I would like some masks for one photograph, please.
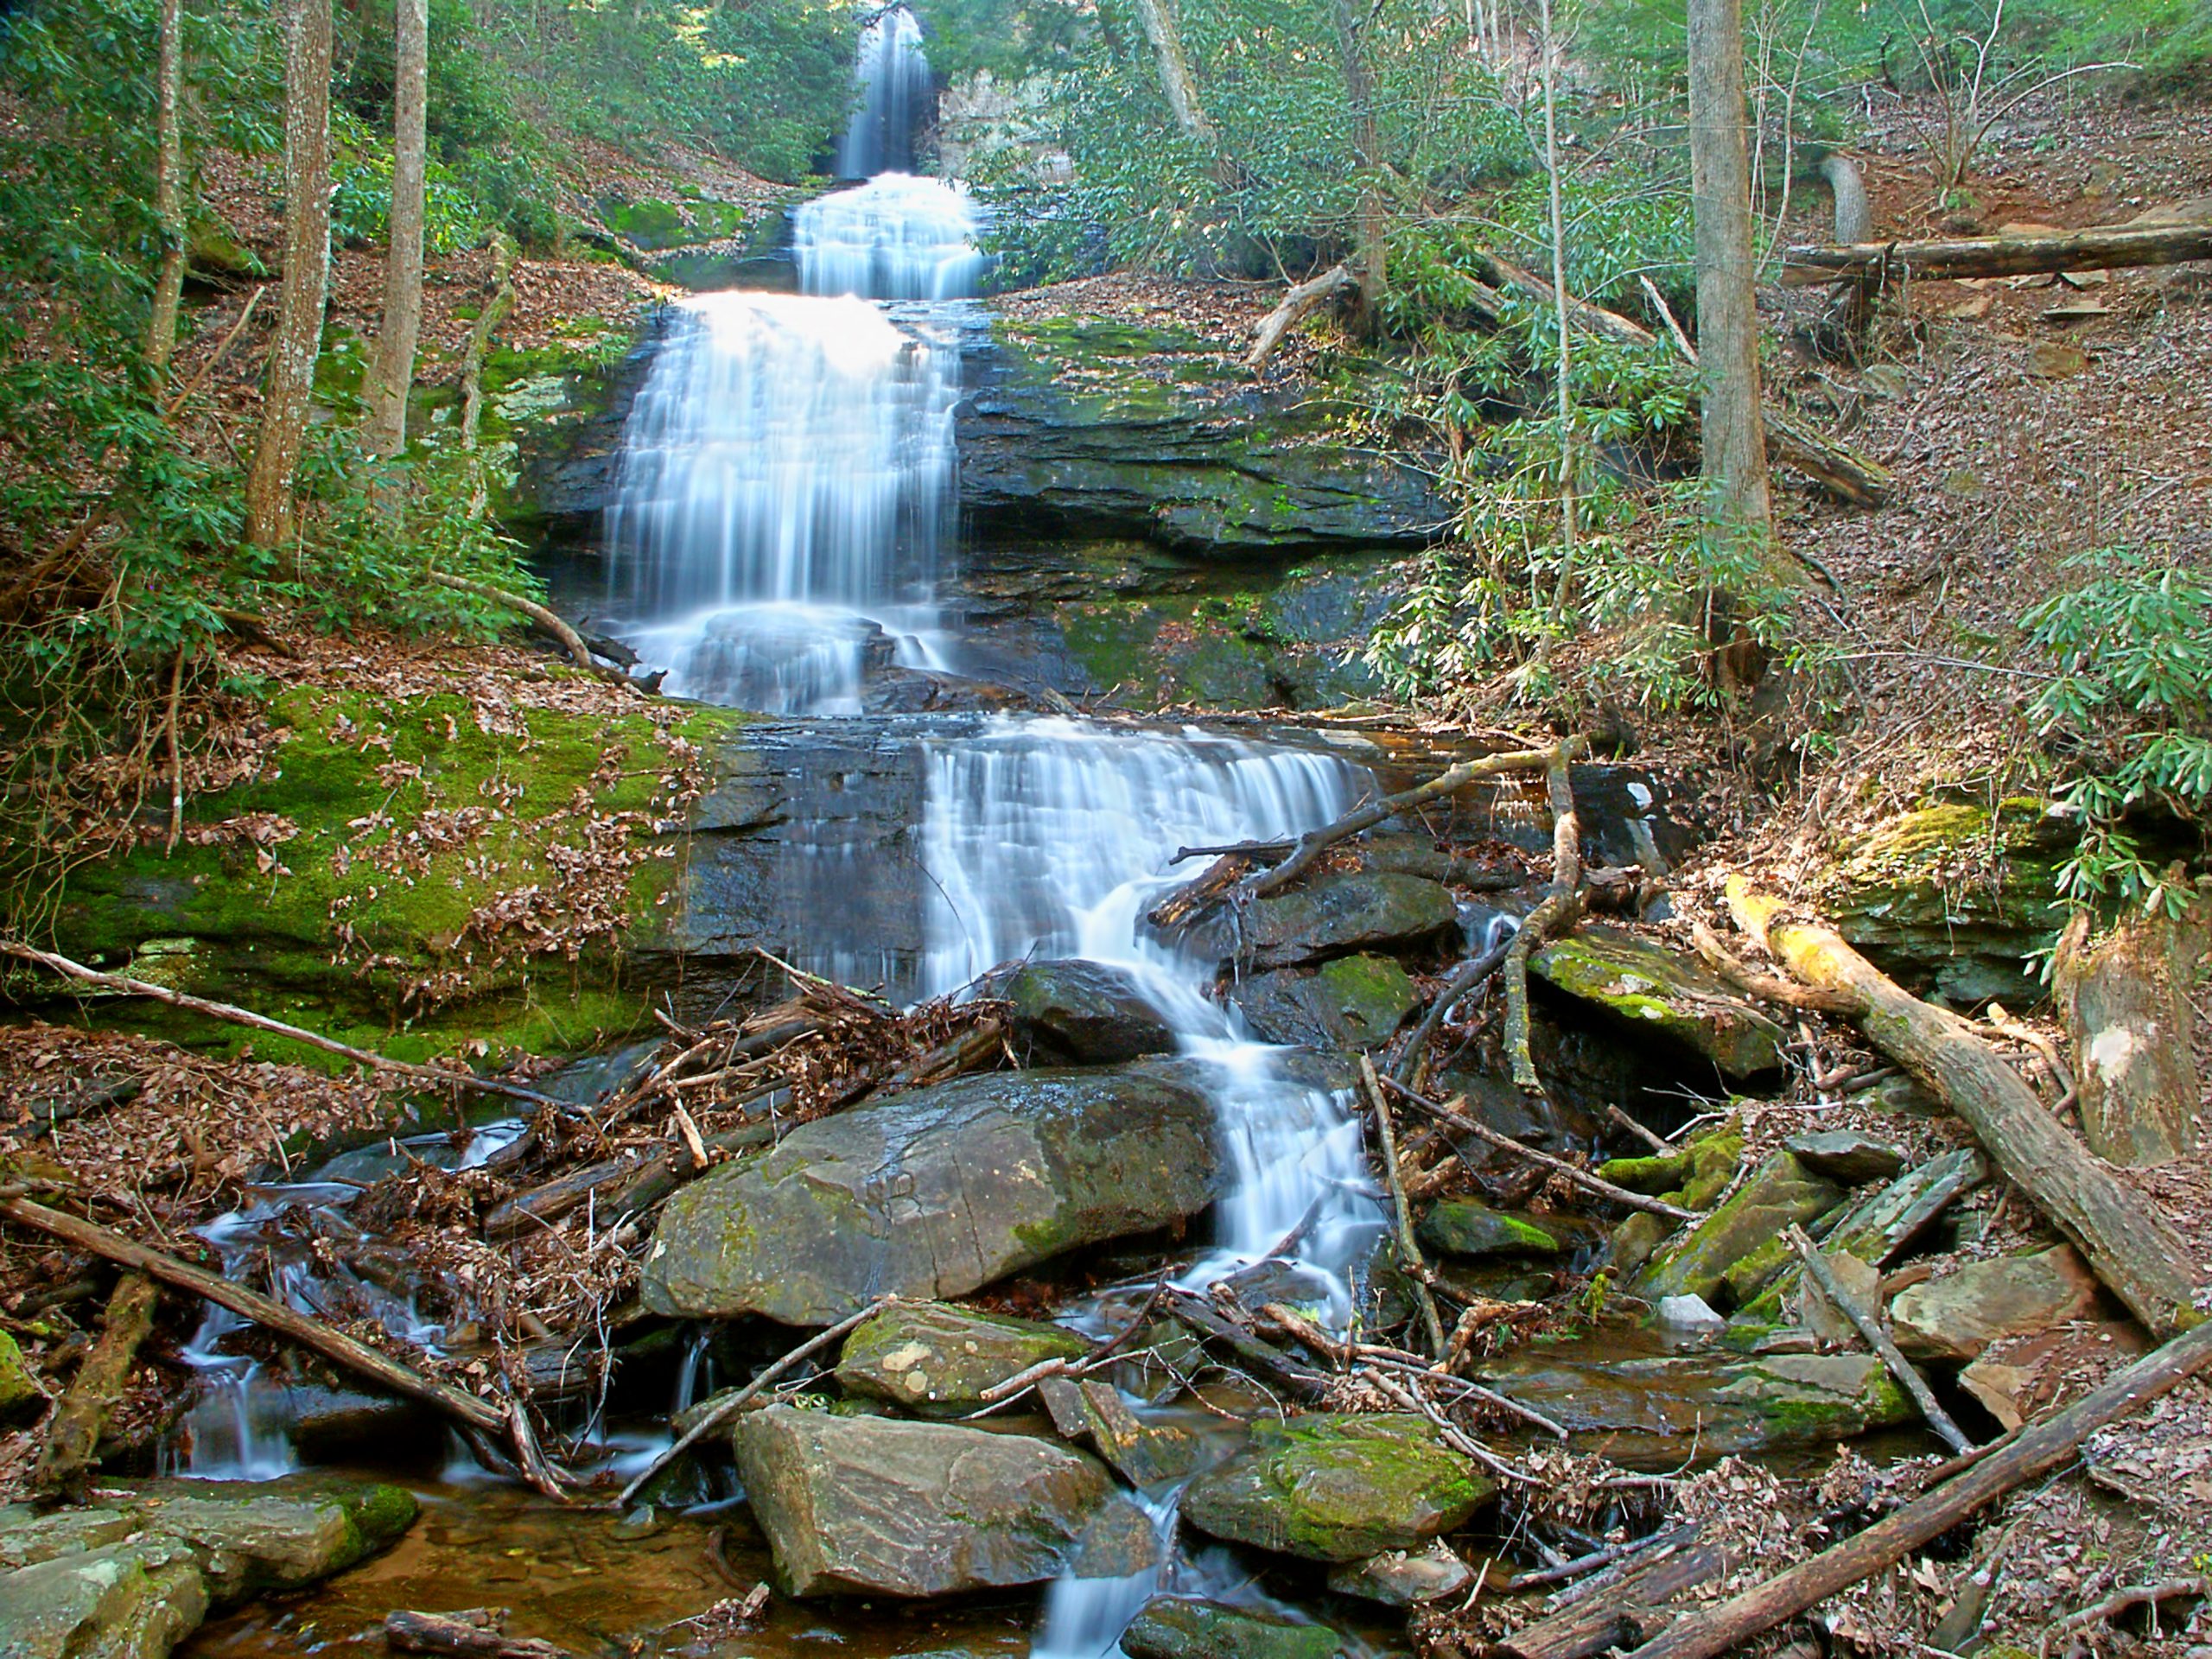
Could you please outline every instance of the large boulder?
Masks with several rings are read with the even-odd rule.
[[[1181,1512],[1189,1522],[1214,1536],[1320,1561],[1346,1561],[1415,1546],[1464,1523],[1495,1493],[1495,1484],[1468,1459],[1440,1445],[1428,1421],[1411,1414],[1318,1414],[1255,1427],[1251,1444],[1223,1464],[1194,1478],[1185,1490]]]
[[[1529,958],[1530,972],[1560,992],[1601,1011],[1642,1035],[1656,1034],[1703,1056],[1726,1077],[1740,1080],[1780,1069],[1785,1033],[1770,1017],[1741,998],[1701,963],[1645,938],[1610,927],[1592,925],[1542,947]]]
[[[983,987],[985,993],[1011,1003],[1015,1032],[1047,1061],[1083,1065],[1114,1064],[1175,1051],[1176,1036],[1128,972],[1113,966],[1079,959],[1027,963]]]
[[[1087,1355],[1092,1344],[1062,1327],[1020,1319],[987,1315],[945,1304],[895,1304],[857,1327],[846,1339],[834,1375],[846,1393],[885,1401],[925,1416],[964,1414],[980,1407],[988,1389],[1048,1358],[1074,1359]]]
[[[1230,993],[1253,1035],[1268,1042],[1353,1049],[1374,1048],[1388,1041],[1420,1000],[1405,969],[1390,957],[1363,954],[1337,958],[1309,971],[1287,968],[1243,977]]]
[[[1407,948],[1431,941],[1457,925],[1457,907],[1449,889],[1432,880],[1393,873],[1363,872],[1323,875],[1252,903],[1241,918],[1241,928],[1232,936],[1217,922],[1224,943],[1224,956],[1236,955],[1251,969],[1264,969],[1360,952]]]
[[[1156,1561],[1160,1545],[1149,1522],[1095,1459],[1044,1440],[967,1427],[838,1414],[777,1406],[743,1417],[732,1434],[734,1449],[754,1517],[768,1539],[779,1579],[793,1595],[851,1593],[919,1597],[1039,1582],[1064,1575],[1124,1577]]]
[[[766,1154],[730,1163],[683,1189],[669,1202],[645,1262],[640,1296],[650,1311],[683,1318],[726,1318],[754,1313],[792,1325],[829,1325],[887,1291],[919,1300],[957,1297],[1067,1249],[1159,1228],[1195,1214],[1212,1200],[1221,1179],[1205,1067],[1193,1060],[1149,1060],[1117,1069],[1013,1072],[964,1078],[874,1102],[801,1127]]]
[[[2060,1245],[2042,1252],[1971,1263],[1955,1273],[1908,1287],[1892,1300],[1891,1315],[1897,1344],[1909,1357],[1968,1362],[2000,1338],[2030,1334],[2095,1313],[2100,1282],[2069,1246]]]
[[[1159,1597],[1146,1604],[1123,1633],[1119,1647],[1131,1659],[1331,1659],[1358,1649],[1328,1627],[1297,1620],[1264,1610],[1190,1598]]]
[[[1561,1248],[1559,1237],[1529,1220],[1501,1212],[1471,1199],[1449,1199],[1436,1203],[1421,1220],[1418,1231],[1422,1241],[1445,1255],[1473,1257],[1499,1255],[1557,1255]]]

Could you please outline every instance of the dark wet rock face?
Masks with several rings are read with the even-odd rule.
[[[779,1579],[794,1595],[852,1593],[920,1597],[1039,1582],[1063,1575],[1118,1577],[1142,1570],[1156,1559],[1159,1544],[1149,1523],[1095,1459],[1046,1441],[965,1427],[841,1415],[779,1406],[745,1416],[733,1433],[733,1446],[754,1517],[769,1540]]]
[[[1416,989],[1403,967],[1390,957],[1363,954],[1335,959],[1311,970],[1281,969],[1241,978],[1230,991],[1253,1035],[1267,1042],[1366,1050],[1387,1042],[1418,1002]]]
[[[1492,1495],[1496,1486],[1469,1461],[1440,1445],[1427,1420],[1411,1414],[1348,1415],[1317,1414],[1255,1427],[1249,1446],[1186,1486],[1182,1502],[1185,1519],[1214,1536],[1315,1560],[1345,1561],[1419,1545],[1466,1522]]]
[[[1363,871],[1319,876],[1252,903],[1237,922],[1215,918],[1195,932],[1207,945],[1255,970],[1297,965],[1351,954],[1412,948],[1437,940],[1457,926],[1457,906],[1449,890],[1434,880],[1397,874]]]
[[[1073,959],[1027,963],[1003,976],[995,976],[982,988],[983,994],[1010,1002],[1016,1031],[1042,1061],[1088,1065],[1112,1064],[1174,1051],[1175,1036],[1128,972],[1108,965]]]
[[[647,1257],[640,1294],[651,1311],[685,1317],[725,1318],[754,1313],[792,1325],[828,1325],[887,1291],[921,1300],[960,1295],[1068,1249],[1159,1228],[1197,1213],[1214,1198],[1219,1179],[1211,1103],[1200,1070],[1190,1062],[1154,1059],[1117,1069],[1013,1072],[963,1078],[857,1107],[792,1131],[772,1152],[728,1165],[684,1188],[669,1203]]]
[[[0,1652],[11,1659],[161,1659],[214,1608],[266,1592],[297,1589],[346,1569],[388,1546],[414,1522],[418,1505],[402,1488],[319,1477],[294,1477],[270,1483],[159,1481],[102,1484],[94,1507],[38,1513],[22,1504],[0,1508]]]

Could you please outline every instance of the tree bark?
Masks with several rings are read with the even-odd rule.
[[[1353,0],[1329,0],[1339,72],[1344,85],[1351,145],[1357,175],[1352,258],[1346,262],[1357,286],[1352,326],[1363,336],[1374,333],[1378,308],[1387,292],[1387,214],[1382,194],[1382,161],[1375,87],[1367,57],[1364,34],[1372,17],[1363,17]]]
[[[395,158],[388,222],[389,232],[381,321],[367,371],[365,394],[368,407],[363,437],[371,454],[397,456],[405,448],[407,402],[412,382],[421,317],[425,226],[428,0],[396,0],[394,119]]]
[[[95,1461],[99,1443],[109,1420],[124,1392],[138,1350],[150,1330],[160,1294],[150,1278],[133,1272],[119,1278],[108,1303],[99,1334],[48,1424],[45,1445],[31,1479],[34,1491],[43,1496],[64,1494],[76,1500]]]
[[[1711,1609],[1683,1618],[1630,1655],[1628,1659],[1704,1659],[1742,1650],[1751,1638],[1893,1563],[1963,1521],[2000,1495],[2070,1459],[2088,1436],[2212,1367],[2212,1321],[2207,1321],[2127,1367],[2065,1411],[2024,1430],[2015,1439],[1988,1452],[1961,1473],[1836,1547]]]
[[[1782,280],[1788,286],[1817,285],[1845,274],[1865,273],[1883,283],[1902,277],[1942,280],[2166,264],[2212,258],[2212,223],[2113,227],[2056,233],[1895,242],[1868,242],[1827,247],[1801,245],[1787,250]]]
[[[261,426],[247,485],[246,540],[252,544],[272,545],[283,539],[290,524],[294,475],[302,447],[325,307],[329,260],[330,193],[329,105],[333,47],[332,0],[286,0],[285,235],[279,316],[271,350]]]
[[[1859,1001],[1855,1017],[1869,1040],[1965,1120],[1999,1168],[2083,1254],[2099,1277],[2146,1326],[2163,1338],[2192,1324],[2196,1274],[2184,1246],[2141,1196],[2084,1152],[2012,1068],[1960,1017],[1910,996],[1827,927],[1782,921],[1780,901],[1754,892],[1739,876],[1729,880],[1728,901],[1740,929],[1762,941],[1793,975],[1809,984],[1847,992]]]
[[[1724,533],[1770,544],[1773,531],[1761,409],[1753,245],[1746,140],[1740,0],[1688,0],[1691,187],[1694,215],[1699,341],[1702,365],[1702,469],[1713,520]]]
[[[1358,291],[1360,280],[1348,264],[1340,263],[1288,290],[1282,302],[1262,320],[1255,331],[1255,343],[1243,362],[1246,369],[1255,372],[1266,364],[1289,330],[1342,291]]]
[[[2170,1161],[2194,1151],[2200,1089],[2192,1043],[2195,1014],[2186,992],[2212,931],[2212,901],[2201,897],[2185,918],[2133,915],[2094,950],[2085,950],[2090,918],[2082,912],[2061,940],[2054,985],[2075,1048],[2081,1128],[2091,1150],[2112,1164],[2144,1167]]]
[[[156,213],[160,226],[162,253],[155,284],[145,355],[156,371],[165,368],[175,348],[186,257],[187,227],[184,224],[181,117],[182,58],[181,0],[160,0],[156,97]]]
[[[1651,1562],[1587,1599],[1503,1638],[1496,1650],[1511,1659],[1589,1659],[1630,1642],[1640,1641],[1666,1623],[1665,1603],[1725,1573],[1730,1558],[1719,1545],[1700,1542],[1693,1533]]]
[[[1234,168],[1222,150],[1217,131],[1203,106],[1181,37],[1173,0],[1133,0],[1141,28],[1155,57],[1164,97],[1178,128],[1206,158],[1210,173],[1223,188],[1234,188],[1236,181]]]

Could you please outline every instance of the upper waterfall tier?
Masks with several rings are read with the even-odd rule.
[[[924,50],[921,28],[912,13],[903,6],[889,10],[867,26],[861,34],[855,75],[858,106],[838,149],[836,166],[839,177],[861,180],[887,170],[911,171],[916,162],[915,139],[918,126],[929,113],[935,85]]]
[[[931,593],[942,530],[954,498],[957,462],[951,430],[958,359],[893,324],[880,308],[861,301],[725,292],[687,301],[634,405],[625,434],[618,501],[607,518],[612,613],[645,661],[669,668],[671,692],[777,712],[842,712],[856,707],[863,673],[874,655],[933,666]]]
[[[794,217],[794,246],[802,290],[810,294],[896,300],[945,300],[973,296],[977,290],[987,261],[973,242],[978,228],[976,209],[964,187],[892,171],[856,188],[823,196],[799,207]]]

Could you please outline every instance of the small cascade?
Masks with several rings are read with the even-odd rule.
[[[854,188],[834,193],[804,204],[794,215],[794,247],[801,289],[808,294],[894,300],[946,301],[974,296],[979,288],[988,261],[974,244],[980,226],[976,209],[964,185],[891,171]]]
[[[1235,1012],[1207,998],[1214,963],[1154,938],[1142,918],[1153,902],[1188,874],[1170,863],[1179,847],[1287,836],[1329,821],[1347,809],[1367,775],[1336,758],[1299,749],[1255,745],[1201,733],[1133,733],[1059,718],[996,720],[976,736],[931,746],[922,856],[929,874],[923,991],[955,990],[996,963],[1020,957],[1082,957],[1128,971],[1179,1034],[1183,1051],[1214,1068],[1222,1129],[1236,1179],[1220,1206],[1218,1250],[1192,1274],[1204,1283],[1264,1256],[1313,1213],[1301,1254],[1332,1281],[1338,1315],[1350,1313],[1343,1272],[1379,1225],[1379,1212],[1357,1193],[1366,1186],[1357,1124],[1335,1095],[1287,1076],[1278,1050],[1248,1039]]]
[[[889,661],[913,667],[941,667],[931,597],[942,531],[955,496],[952,410],[957,397],[957,354],[895,325],[880,308],[861,301],[723,292],[687,301],[639,395],[626,426],[617,507],[609,515],[611,604],[618,628],[646,661],[668,667],[670,692],[772,713],[856,713],[865,671]]]
[[[924,50],[921,28],[912,10],[899,5],[865,26],[861,37],[855,73],[857,108],[837,150],[836,173],[842,179],[865,179],[887,171],[912,171],[916,161],[915,139],[918,126],[929,113],[935,86]]]

